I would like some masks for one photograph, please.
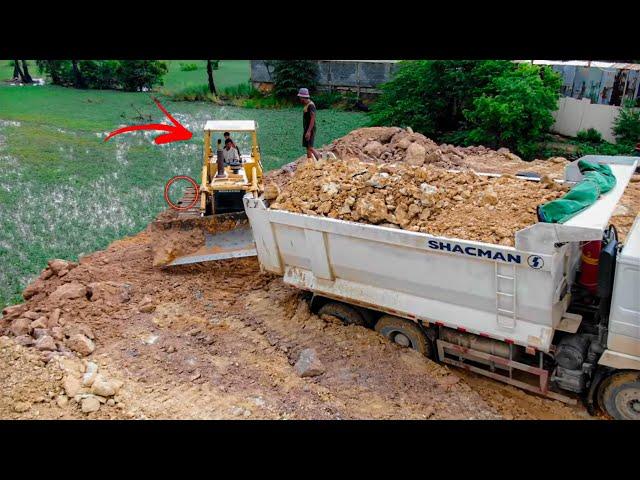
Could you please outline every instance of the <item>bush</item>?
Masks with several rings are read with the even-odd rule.
[[[314,103],[318,109],[327,109],[332,107],[338,104],[344,100],[343,96],[340,92],[334,91],[324,92],[314,95],[313,100]]]
[[[540,142],[553,123],[552,112],[556,110],[561,83],[560,76],[547,67],[542,67],[526,64],[520,64],[515,69],[506,71],[492,81],[488,92],[475,99],[472,108],[463,113],[473,127],[468,136],[469,141],[493,147],[506,147],[526,158],[532,158],[538,151]]]
[[[626,145],[634,145],[640,141],[640,109],[632,107],[633,102],[625,102],[614,122],[613,130],[618,143]]]
[[[315,61],[307,60],[289,60],[285,61],[273,61],[274,89],[273,91],[276,96],[282,98],[292,98],[296,96],[299,88],[304,87],[313,92],[317,84],[318,76],[318,66]]]
[[[141,91],[151,89],[155,85],[163,85],[162,76],[168,72],[167,66],[164,62],[153,60],[121,60],[118,70],[118,79],[122,89],[129,91]]]
[[[88,88],[99,89],[113,89],[118,88],[119,82],[118,71],[120,62],[112,60],[97,61],[93,60],[88,60],[86,61],[80,61],[78,66],[84,78]]]
[[[198,70],[198,68],[197,64],[193,63],[180,63],[180,70],[183,71],[194,71]]]
[[[511,62],[500,60],[471,61],[425,60],[400,62],[392,80],[382,85],[382,94],[372,107],[371,120],[372,125],[408,126],[428,136],[436,138],[444,132],[454,131],[464,127],[465,121],[463,111],[472,105],[473,100],[480,95],[489,91],[492,78],[515,67]]]
[[[602,135],[598,131],[593,128],[589,128],[591,129],[579,131],[576,136],[576,139],[581,142],[592,143],[601,143],[603,140]]]

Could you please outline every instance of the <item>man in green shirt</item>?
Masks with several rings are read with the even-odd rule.
[[[307,158],[312,158],[314,155],[316,159],[321,158],[319,154],[314,148],[314,144],[316,132],[316,105],[310,100],[309,90],[306,88],[300,88],[297,96],[299,97],[304,106],[303,113],[303,134],[302,145],[307,149]]]

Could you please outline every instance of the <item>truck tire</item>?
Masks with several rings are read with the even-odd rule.
[[[374,329],[392,342],[402,346],[411,348],[418,351],[429,358],[433,358],[433,348],[430,341],[422,330],[419,325],[412,321],[389,315],[383,315],[377,322]]]
[[[623,371],[614,374],[605,379],[600,386],[599,404],[610,416],[617,420],[640,420],[640,371]]]
[[[343,324],[348,325],[354,325],[367,326],[366,320],[360,311],[355,308],[343,303],[335,302],[328,302],[321,307],[318,311],[318,316],[327,315],[335,317],[342,321]]]

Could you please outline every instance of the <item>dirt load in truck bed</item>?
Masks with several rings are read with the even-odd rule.
[[[541,182],[534,182],[507,176],[497,178],[478,175],[470,171],[460,172],[449,172],[431,165],[416,167],[406,163],[390,164],[375,164],[361,162],[355,159],[308,161],[299,165],[293,178],[280,194],[270,208],[409,230],[443,236],[513,246],[515,232],[537,222],[536,206],[560,197],[566,192],[567,188],[547,178]]]

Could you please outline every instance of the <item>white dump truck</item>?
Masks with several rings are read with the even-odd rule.
[[[637,166],[637,157],[587,156],[586,161],[609,164],[617,180],[614,188],[564,224],[537,223],[516,233],[514,247],[478,242],[270,209],[265,199],[247,195],[243,199],[255,241],[261,269],[283,276],[284,282],[312,293],[312,310],[340,318],[343,322],[370,326],[395,343],[416,349],[434,359],[490,377],[571,404],[582,398],[592,414],[600,407],[616,419],[640,419],[640,221],[636,220],[623,248],[613,227],[608,226],[610,219]],[[575,161],[566,168],[564,181],[574,183],[583,179]],[[587,244],[598,244],[596,259],[583,254]],[[595,265],[596,282],[586,283],[587,269],[592,278]]]

